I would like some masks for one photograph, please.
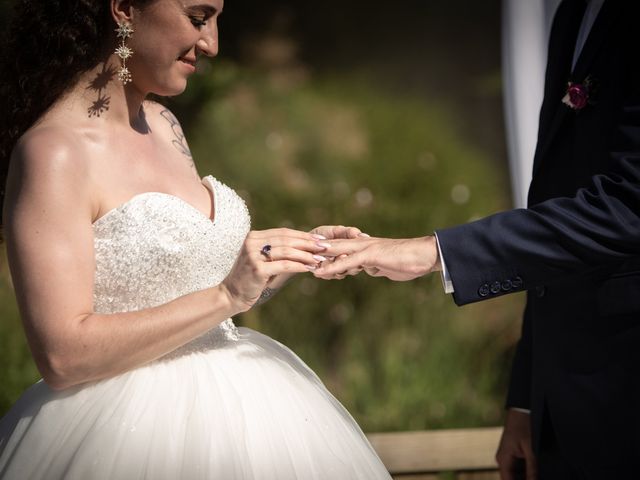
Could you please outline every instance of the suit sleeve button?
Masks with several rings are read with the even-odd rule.
[[[480,297],[487,297],[490,293],[490,289],[489,285],[485,283],[479,288],[478,293]]]
[[[496,281],[492,283],[490,287],[490,291],[492,294],[496,294],[500,292],[501,290],[501,283],[498,281]]]
[[[517,276],[511,280],[512,286],[513,288],[518,289],[522,287],[524,283],[521,277],[519,276]]]
[[[510,291],[513,287],[511,280],[506,280],[502,282],[501,287],[502,291],[506,292]]]

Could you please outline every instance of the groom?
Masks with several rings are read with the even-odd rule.
[[[545,88],[528,208],[504,212],[472,223],[438,231],[435,236],[402,240],[361,237],[355,240],[334,240],[326,253],[339,259],[315,271],[318,277],[335,278],[364,269],[368,274],[406,281],[442,269],[446,288],[458,306],[524,290],[528,291],[521,338],[516,351],[507,400],[507,420],[497,457],[503,479],[512,479],[519,459],[525,461],[527,478],[551,479],[640,479],[640,38],[640,0],[564,0],[558,9],[551,32]]]

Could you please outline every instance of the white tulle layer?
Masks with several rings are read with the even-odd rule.
[[[86,479],[94,480],[179,479],[267,479],[271,480],[302,479],[389,479],[389,475],[352,417],[326,389],[314,373],[291,351],[277,342],[252,330],[241,328],[238,340],[213,348],[159,361],[111,379],[60,392],[53,391],[40,381],[26,392],[0,423],[0,478],[25,480]]]

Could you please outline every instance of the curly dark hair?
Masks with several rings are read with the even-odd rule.
[[[109,55],[107,47],[115,26],[111,17],[109,0],[17,0],[0,56],[0,229],[2,225],[2,207],[11,153],[18,139],[69,89],[75,85],[80,75],[96,66]],[[149,0],[137,0],[141,5]]]

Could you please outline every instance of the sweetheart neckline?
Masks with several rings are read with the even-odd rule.
[[[213,217],[208,216],[196,207],[179,196],[164,192],[154,191],[148,191],[139,193],[134,195],[119,205],[109,210],[93,222],[91,226],[95,228],[106,218],[125,208],[135,201],[150,195],[157,195],[174,199],[196,212],[213,225],[215,225],[218,218],[218,214],[217,207],[219,203],[216,192],[218,188],[214,188],[213,181],[215,178],[211,175],[207,175],[200,180],[211,193],[212,199],[211,214]]]

